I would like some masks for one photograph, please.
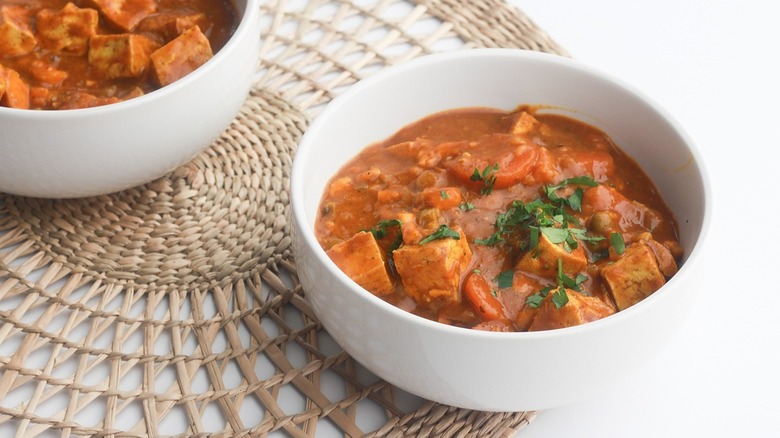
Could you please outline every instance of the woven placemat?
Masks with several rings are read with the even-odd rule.
[[[288,182],[296,144],[309,122],[330,99],[361,78],[383,68],[429,52],[476,47],[515,47],[563,54],[562,50],[520,12],[497,0],[461,0],[375,1],[277,1],[264,3],[261,53],[256,85],[233,123],[210,148],[187,164],[151,183],[111,195],[69,200],[43,200],[0,194],[0,437],[294,436],[334,435],[384,437],[417,436],[510,436],[533,419],[535,412],[493,413],[469,411],[418,399],[376,378],[356,363],[328,337],[304,299],[290,251]]]

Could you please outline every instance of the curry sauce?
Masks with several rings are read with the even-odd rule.
[[[524,105],[511,112],[485,108],[458,109],[434,114],[399,130],[388,139],[368,147],[333,176],[324,194],[315,227],[316,236],[333,261],[361,286],[390,303],[421,316],[448,324],[492,331],[532,331],[567,327],[599,319],[636,304],[657,290],[675,273],[682,254],[674,218],[645,172],[601,130],[569,117],[541,112]]]

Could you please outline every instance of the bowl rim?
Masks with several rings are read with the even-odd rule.
[[[456,50],[425,55],[387,68],[355,83],[347,90],[333,99],[314,119],[301,137],[293,162],[290,184],[291,208],[292,218],[305,245],[310,248],[317,261],[334,274],[348,292],[410,325],[458,336],[466,336],[478,339],[507,340],[516,339],[545,339],[584,334],[605,329],[637,314],[646,312],[671,289],[699,263],[710,232],[713,207],[712,186],[706,164],[697,146],[679,122],[657,102],[629,83],[586,63],[557,55],[522,49],[492,48],[477,48]],[[303,166],[308,160],[309,151],[314,149],[312,140],[333,115],[353,97],[359,95],[364,89],[374,86],[392,76],[437,63],[460,59],[470,59],[477,60],[490,57],[509,58],[523,58],[557,65],[603,79],[631,94],[646,104],[671,126],[682,139],[692,157],[692,163],[697,167],[704,195],[701,225],[693,247],[679,271],[660,289],[637,304],[604,318],[577,326],[534,332],[492,332],[454,326],[427,319],[401,309],[381,299],[360,286],[336,266],[321,247],[308,223],[302,198],[305,187]]]
[[[252,38],[248,33],[257,33],[255,24],[259,22],[260,6],[260,0],[246,0],[245,8],[240,8],[236,0],[229,1],[242,15],[235,30],[223,47],[219,50],[205,63],[195,70],[176,81],[168,85],[157,89],[138,97],[105,105],[83,108],[56,110],[42,110],[11,108],[0,106],[0,118],[32,118],[36,120],[61,119],[94,115],[95,113],[106,114],[133,108],[139,105],[145,105],[149,102],[164,98],[169,94],[174,94],[180,89],[188,86],[190,82],[194,82],[221,63],[222,58],[226,58],[244,38]]]

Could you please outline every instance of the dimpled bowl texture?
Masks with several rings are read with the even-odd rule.
[[[563,57],[513,49],[474,49],[430,55],[392,67],[358,83],[326,107],[303,136],[293,164],[291,191],[293,223],[293,248],[306,297],[333,338],[354,358],[379,377],[404,390],[433,401],[464,408],[493,411],[513,411],[546,409],[584,400],[605,389],[616,386],[649,361],[677,332],[693,304],[702,272],[697,261],[709,222],[710,200],[709,185],[698,153],[683,130],[662,109],[632,88],[596,70]],[[521,104],[547,105],[551,111],[572,116],[605,130],[651,177],[679,221],[681,244],[685,247],[684,262],[678,273],[664,287],[639,304],[604,319],[576,327],[533,333],[493,333],[448,326],[407,313],[385,302],[358,286],[332,263],[315,238],[313,226],[324,187],[341,166],[369,144],[383,140],[403,126],[432,113],[447,109],[481,106],[510,110]]]
[[[117,103],[93,108],[43,111],[0,108],[0,191],[18,195],[51,198],[72,198],[110,193],[151,181],[186,162],[211,144],[230,123],[247,97],[259,54],[259,0],[235,0],[240,22],[233,36],[212,58],[192,73],[169,85],[140,97]]]

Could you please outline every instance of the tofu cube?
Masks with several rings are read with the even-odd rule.
[[[137,30],[141,32],[151,32],[159,35],[167,41],[172,40],[194,26],[203,26],[206,18],[205,14],[192,12],[165,11],[148,16],[138,24]]]
[[[465,237],[460,229],[454,228],[459,233],[460,239],[445,238],[428,242],[424,244],[404,245],[392,253],[396,269],[408,294],[418,305],[431,311],[435,311],[447,304],[461,302],[460,287],[461,275],[468,266],[471,260],[472,253]]]
[[[158,46],[154,41],[144,36],[129,34],[117,34],[115,35],[96,35],[90,38],[88,60],[94,71],[103,77],[112,79],[118,78],[139,77],[149,65],[150,53]]]
[[[151,55],[153,70],[156,78],[160,86],[168,85],[193,71],[210,59],[213,55],[210,44],[207,38],[201,31],[199,27],[195,26],[189,29],[156,51]]]
[[[362,287],[374,294],[380,296],[389,294],[393,292],[394,286],[387,269],[383,252],[371,232],[359,232],[350,239],[335,245],[328,250],[327,254],[340,269]]]
[[[601,268],[599,273],[608,286],[618,310],[623,310],[639,302],[657,290],[665,284],[665,278],[659,267],[655,255],[649,246],[642,242],[636,242],[628,247],[618,260]]]
[[[89,40],[91,36],[96,34],[99,20],[99,15],[97,10],[89,8],[79,8],[72,3],[68,3],[61,10],[43,9],[37,14],[36,21],[37,34],[41,47],[54,52],[59,52],[77,55],[83,55],[87,53]]]
[[[587,256],[581,244],[575,249],[569,252],[560,244],[553,243],[542,233],[540,233],[537,249],[526,252],[518,262],[516,266],[518,270],[548,278],[553,278],[557,276],[558,270],[558,259],[562,260],[562,270],[566,275],[573,276],[583,271],[587,265]]]
[[[12,57],[24,55],[33,51],[37,45],[37,41],[31,27],[31,23],[32,17],[29,9],[21,5],[3,5],[0,9],[0,56],[5,56]]]
[[[544,300],[537,310],[527,331],[534,331],[549,330],[575,326],[600,319],[615,313],[614,308],[595,297],[587,296],[573,290],[567,289],[568,302],[558,309],[552,300],[552,296],[557,291],[551,291]]]
[[[538,120],[529,113],[524,110],[516,119],[513,123],[510,129],[510,133],[517,135],[523,135],[527,134],[537,127],[539,124]]]
[[[0,65],[0,91],[0,106],[21,109],[30,109],[30,90],[29,86],[20,76],[17,71]]]
[[[157,7],[155,0],[92,0],[106,19],[112,23],[125,31],[132,31],[145,18],[156,11]]]

